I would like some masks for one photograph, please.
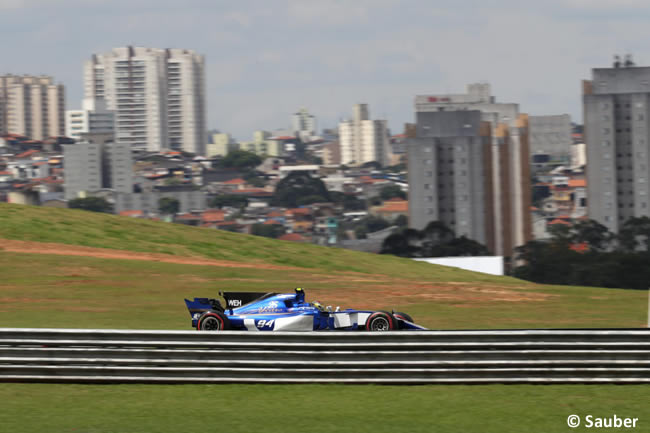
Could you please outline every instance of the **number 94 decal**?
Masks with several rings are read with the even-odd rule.
[[[261,319],[263,320],[258,320],[256,323],[256,327],[259,328],[264,328],[266,327],[271,329],[273,328],[274,320],[269,320]]]

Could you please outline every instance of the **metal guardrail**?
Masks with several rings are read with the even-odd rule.
[[[650,329],[426,331],[369,333],[365,332],[230,332],[33,329],[0,328],[0,381],[9,382],[137,383],[375,383],[382,384],[483,383],[650,383]]]

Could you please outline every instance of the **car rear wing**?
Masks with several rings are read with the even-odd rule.
[[[258,292],[218,292],[225,299],[226,303],[226,309],[238,308],[254,301],[276,295],[276,293]]]

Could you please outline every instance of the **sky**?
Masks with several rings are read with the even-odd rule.
[[[591,68],[611,66],[613,54],[632,53],[638,66],[650,65],[650,2],[643,0],[547,0],[543,1],[475,0],[184,0],[0,0],[0,74],[48,74],[66,86],[67,109],[80,108],[83,95],[82,63],[94,53],[102,53],[119,46],[192,49],[206,58],[207,127],[230,133],[239,140],[251,140],[253,131],[289,128],[291,114],[303,106],[318,118],[319,128],[336,126],[341,119],[350,117],[354,103],[369,103],[371,118],[387,119],[392,133],[403,132],[403,124],[414,120],[413,98],[418,94],[464,93],[466,83],[489,82],[498,102],[518,102],[522,111],[532,115],[571,114],[573,122],[582,123],[581,80],[589,77]]]

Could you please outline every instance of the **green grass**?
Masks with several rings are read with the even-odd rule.
[[[358,278],[359,274],[332,275],[318,270],[300,269],[293,271],[251,268],[234,268],[86,257],[0,252],[0,327],[138,328],[143,329],[190,329],[189,317],[182,299],[203,296],[216,297],[219,290],[288,291],[299,285],[306,288],[308,299],[334,306],[396,310],[410,313],[417,322],[434,329],[485,328],[612,327],[644,327],[647,304],[647,292],[596,288],[480,283],[446,284],[442,283],[426,284],[414,279]]]
[[[11,384],[0,386],[0,425],[3,431],[15,433],[26,432],[56,433],[77,432],[91,433],[190,432],[213,431],[236,432],[410,432],[466,432],[497,433],[591,431],[586,428],[568,429],[566,421],[569,415],[609,417],[638,417],[637,429],[619,429],[637,432],[650,432],[647,403],[650,398],[650,389],[647,385],[613,386],[532,386],[528,385],[426,386],[268,385],[114,385],[110,386],[77,385]]]
[[[424,280],[502,282],[509,281],[515,283],[515,279],[493,276],[426,264],[392,256],[362,253],[349,250],[288,242],[216,230],[68,209],[60,209],[0,203],[0,238],[44,242],[49,242],[124,250],[201,257],[250,263],[267,263],[333,272],[358,272],[378,275],[403,275]]]
[[[217,290],[285,291],[299,285],[306,288],[309,299],[346,307],[404,310],[428,328],[445,328],[644,327],[647,302],[645,292],[598,288],[543,286],[503,277],[494,277],[397,258],[271,240],[225,232],[76,211],[0,204],[0,238],[48,242],[229,260],[254,264],[277,264],[297,267],[292,270],[204,266],[72,256],[2,252],[0,244],[0,327],[37,327],[189,329],[189,316],[182,301],[183,297],[216,296]],[[186,385],[180,386],[106,385],[0,384],[0,432],[193,432],[197,431],[340,432],[566,432],[568,414],[641,418],[635,432],[650,431],[647,410],[650,386],[458,386],[228,385]],[[589,431],[581,427],[572,431]]]

